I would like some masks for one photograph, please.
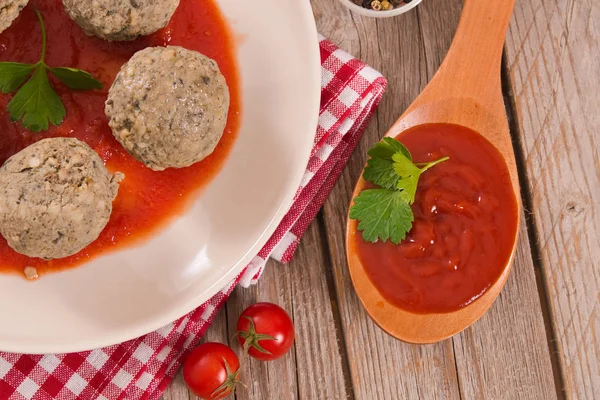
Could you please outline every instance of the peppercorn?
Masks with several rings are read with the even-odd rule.
[[[412,0],[405,1],[401,0],[353,0],[355,4],[367,9],[371,9],[377,11],[388,11],[411,2]]]

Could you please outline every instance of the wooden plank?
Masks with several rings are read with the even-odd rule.
[[[459,399],[459,394],[451,340],[431,346],[413,346],[402,343],[392,338],[379,329],[369,318],[360,304],[352,287],[346,264],[344,251],[345,221],[348,203],[354,185],[366,160],[366,151],[385,131],[418,94],[427,82],[427,72],[423,67],[426,62],[417,11],[401,17],[383,20],[375,20],[352,15],[335,1],[315,0],[313,6],[320,32],[340,46],[384,73],[389,81],[388,89],[380,107],[343,174],[326,202],[324,213],[327,235],[334,271],[335,283],[356,399],[410,399],[414,398],[433,399]],[[451,31],[439,32],[440,36],[451,36]]]
[[[237,400],[248,399],[257,400],[270,399],[293,400],[298,399],[298,393],[295,353],[292,351],[281,359],[265,363],[249,357],[241,359],[241,378],[248,388],[240,387],[236,395]],[[263,276],[257,285],[246,289],[237,287],[227,303],[229,326],[229,336],[234,337],[236,330],[237,319],[245,308],[260,301],[268,301],[279,305],[291,314],[292,309],[291,284],[289,277],[274,262],[270,261],[267,266]],[[236,339],[232,346],[238,355],[242,355],[242,349]]]
[[[305,400],[322,399],[352,399],[353,395],[347,369],[347,363],[341,331],[336,330],[339,325],[339,313],[333,289],[328,283],[331,272],[323,234],[320,228],[319,221],[315,220],[307,231],[293,261],[287,266],[279,267],[278,274],[287,275],[291,285],[291,294],[293,301],[293,317],[296,329],[296,357],[298,372],[298,383],[300,398]]]
[[[552,368],[536,281],[535,272],[526,227],[522,223],[514,266],[506,286],[493,306],[478,322],[461,334],[454,337],[453,341],[461,395],[465,398],[556,399]],[[427,70],[430,77],[450,43],[442,41],[440,33],[449,30],[435,25],[449,19],[444,17],[450,14],[450,10],[434,0],[420,5],[421,26],[434,29],[422,29],[428,64]],[[459,8],[461,1],[456,1],[452,3]],[[452,36],[446,35],[444,40],[450,40]],[[432,66],[432,58],[437,58]]]
[[[510,26],[507,42],[507,60],[515,99],[516,117],[520,127],[520,142],[524,155],[532,220],[532,227],[538,230],[537,247],[540,257],[539,264],[552,318],[550,322],[556,337],[565,395],[571,398],[586,399],[598,398],[600,391],[600,204],[600,161],[598,156],[600,121],[598,117],[600,82],[600,8],[592,0],[572,1],[563,0],[553,1],[532,0],[517,2],[516,14]]]
[[[180,370],[167,389],[166,389],[161,398],[161,400],[193,400],[195,397],[188,389],[183,379],[182,371]]]
[[[463,334],[439,345],[439,349],[420,348],[395,342],[388,338],[373,340],[375,356],[355,342],[369,335],[378,334],[378,329],[370,331],[358,322],[364,318],[362,312],[356,317],[356,307],[360,308],[352,290],[343,255],[333,254],[337,286],[343,318],[348,318],[346,336],[357,398],[389,398],[402,393],[406,397],[418,395],[425,398],[454,397],[459,393],[455,388],[457,373],[461,393],[466,398],[539,398],[550,399],[555,397],[551,366],[527,236],[525,231],[521,238],[516,266],[501,297],[486,316]],[[370,126],[344,174],[326,205],[325,212],[330,247],[338,252],[343,248],[344,221],[352,188],[364,163],[368,147],[378,139],[416,96],[436,71],[448,48],[460,13],[461,1],[430,0],[419,5],[416,23],[409,14],[395,20],[371,21],[352,16],[353,24],[336,22],[342,17],[324,19],[324,25],[319,25],[321,32],[328,36],[324,30],[345,26],[345,32],[331,32],[334,37],[344,37],[340,43],[383,72],[389,79],[388,92],[378,111],[376,120]],[[394,374],[381,372],[404,362],[407,366],[412,363],[442,379],[421,382],[419,377],[407,377],[403,374],[401,387],[389,382],[394,380]],[[315,5],[322,14],[337,11],[318,1]],[[428,358],[415,359],[410,351],[431,351]],[[398,359],[387,365],[380,355],[394,353]],[[349,38],[358,37],[359,45],[349,45]],[[452,364],[453,358],[451,351],[456,351],[457,371]],[[370,43],[378,43],[378,52],[371,49]],[[504,337],[496,337],[495,332],[505,332]],[[362,45],[367,42],[366,52],[362,52]],[[374,372],[381,364],[386,367]],[[383,388],[378,386],[381,382],[386,382]]]
[[[295,324],[296,338],[294,349],[281,359],[265,363],[252,359],[246,360],[242,368],[242,373],[248,385],[248,390],[239,390],[236,399],[270,399],[274,400],[295,399],[344,399],[349,397],[343,369],[343,362],[335,329],[334,312],[330,298],[326,277],[326,267],[324,247],[316,220],[307,231],[293,261],[286,266],[270,261],[257,286],[246,289],[238,288],[228,303],[229,329],[230,336],[235,335],[235,324],[240,313],[248,306],[260,301],[274,302],[286,309],[293,319]],[[241,351],[238,344],[234,349]]]
[[[488,312],[470,328],[453,338],[456,361],[462,397],[466,399],[516,399],[549,400],[557,398],[541,309],[526,228],[524,222],[521,226],[519,241],[513,269],[505,287]]]

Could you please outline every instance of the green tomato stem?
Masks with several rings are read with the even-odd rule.
[[[247,331],[240,331],[237,333],[244,341],[243,349],[245,354],[247,355],[251,347],[264,354],[271,355],[271,353],[262,347],[259,342],[263,340],[276,340],[276,338],[270,335],[264,334],[260,334],[256,332],[255,326],[252,318],[248,316],[244,316],[249,322],[249,326]]]

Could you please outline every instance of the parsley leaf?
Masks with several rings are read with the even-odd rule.
[[[22,120],[22,126],[34,132],[49,129],[49,123],[59,125],[64,119],[66,112],[63,103],[50,84],[48,77],[48,71],[52,72],[58,79],[71,89],[83,90],[88,89],[102,89],[102,84],[87,72],[73,68],[65,67],[51,68],[45,63],[46,45],[46,31],[41,13],[35,10],[41,27],[42,39],[42,49],[40,59],[36,64],[25,64],[13,62],[0,62],[0,92],[5,93],[11,93],[19,89],[17,93],[8,104],[7,108],[12,121]],[[27,80],[33,71],[32,79]]]
[[[371,148],[368,153],[370,157],[362,177],[380,188],[363,190],[354,200],[354,204],[351,208],[349,218],[359,221],[357,229],[361,231],[364,239],[369,242],[384,241],[389,239],[392,243],[397,244],[404,239],[412,227],[414,216],[411,207],[414,202],[419,179],[422,173],[437,164],[450,159],[445,157],[429,163],[413,163],[411,154],[403,144],[392,138],[386,137]]]
[[[3,93],[11,93],[20,87],[27,79],[36,66],[34,65],[11,62],[2,62],[0,65],[0,91]]]
[[[444,157],[433,162],[424,164],[424,168],[420,168],[402,154],[398,153],[392,157],[394,162],[393,167],[396,173],[400,178],[397,183],[397,189],[400,190],[403,196],[409,204],[413,204],[414,202],[419,179],[423,172],[437,164],[445,161],[449,159],[449,157]]]
[[[71,89],[79,90],[102,89],[102,84],[89,73],[85,71],[73,68],[65,67],[60,67],[56,68],[50,68],[50,71],[63,83]]]
[[[394,163],[393,164],[393,168],[399,179],[397,182],[397,188],[400,190],[403,197],[409,204],[413,204],[416,193],[419,178],[421,174],[421,170],[402,154],[398,153],[393,156]]]
[[[370,189],[362,191],[354,200],[355,204],[350,211],[350,219],[359,220],[358,229],[362,231],[363,238],[368,242],[374,243],[379,239],[385,242],[389,239],[392,243],[397,244],[404,239],[412,227],[414,216],[410,206],[403,197],[400,191],[385,189]]]
[[[393,168],[393,162],[392,158],[394,154],[399,153],[404,155],[410,159],[411,155],[407,148],[401,142],[389,137],[384,137],[381,141],[375,144],[368,152],[370,157],[363,173],[363,178],[368,181],[373,183],[378,186],[389,189],[395,188],[400,177],[395,172]]]
[[[23,118],[22,124],[32,131],[37,132],[48,129],[49,125],[48,121],[55,125],[59,125],[63,120],[66,114],[66,111],[59,97],[50,85],[46,71],[45,66],[41,66],[36,69],[33,76],[19,91],[9,103],[7,107],[12,121],[17,121]]]
[[[392,161],[381,158],[370,158],[363,173],[363,178],[367,181],[371,182],[378,186],[388,189],[392,189],[396,188],[399,177],[394,170]]]
[[[397,140],[390,137],[384,137],[381,141],[377,143],[368,151],[368,155],[372,158],[377,158],[391,160],[394,154],[399,152],[404,155],[410,160],[413,160],[409,151],[402,143]]]

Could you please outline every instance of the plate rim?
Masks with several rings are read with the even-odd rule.
[[[135,339],[157,330],[175,321],[191,312],[206,302],[224,288],[244,269],[271,237],[290,208],[296,193],[291,190],[284,197],[268,225],[254,244],[237,263],[231,266],[228,271],[199,294],[178,307],[174,307],[165,312],[146,319],[129,329],[120,331],[112,331],[105,336],[99,335],[93,338],[82,338],[74,342],[38,342],[34,340],[26,340],[19,342],[0,342],[0,351],[4,352],[26,354],[59,354],[88,351],[119,344]],[[321,69],[319,43],[319,37],[310,2],[300,2],[299,6],[302,11],[303,24],[311,31],[307,42],[312,43],[307,68],[312,81],[321,82]],[[320,84],[315,86],[310,99],[315,112],[311,116],[306,118],[308,126],[315,132],[318,125],[321,91]],[[300,185],[311,153],[309,148],[303,157],[304,161],[290,180]],[[227,21],[231,29],[235,32],[233,21]]]

